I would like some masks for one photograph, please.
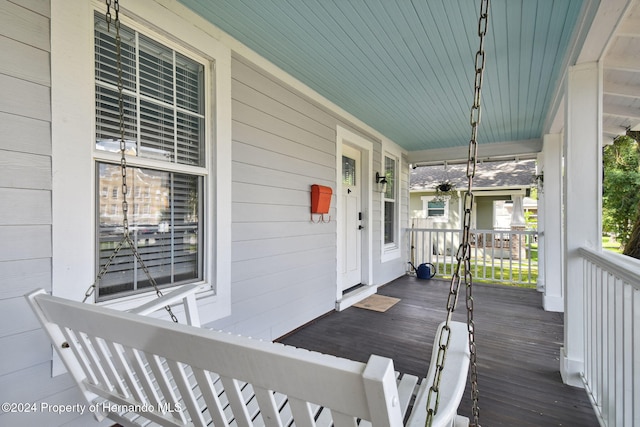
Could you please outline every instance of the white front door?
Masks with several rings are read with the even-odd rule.
[[[361,283],[362,279],[362,217],[361,200],[362,196],[361,171],[361,152],[351,146],[343,145],[342,158],[342,229],[343,249],[341,262],[342,287],[343,291]]]

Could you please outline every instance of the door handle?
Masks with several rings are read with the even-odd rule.
[[[364,226],[360,225],[358,226],[358,230],[360,230],[364,229]]]

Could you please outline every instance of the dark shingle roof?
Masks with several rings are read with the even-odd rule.
[[[473,188],[524,187],[529,187],[533,185],[536,168],[536,160],[527,160],[503,162],[488,162],[478,163],[473,183]],[[444,165],[430,166],[421,166],[411,170],[410,185],[410,190],[423,190],[428,191],[433,190],[437,183],[448,180],[455,184],[456,188],[462,188],[467,185],[467,168],[466,164],[447,165],[446,171]]]

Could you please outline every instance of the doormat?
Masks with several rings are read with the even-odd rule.
[[[400,301],[400,299],[376,294],[374,294],[353,305],[355,307],[380,312],[386,312],[390,308]]]

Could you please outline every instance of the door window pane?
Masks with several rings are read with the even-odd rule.
[[[345,156],[342,157],[343,168],[342,172],[343,182],[344,185],[348,185],[355,186],[356,184],[356,160]]]

